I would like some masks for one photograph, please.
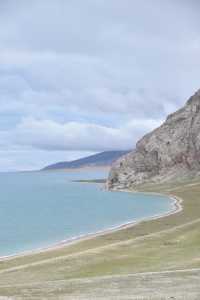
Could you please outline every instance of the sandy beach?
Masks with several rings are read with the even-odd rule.
[[[181,212],[183,208],[182,204],[181,204],[183,200],[180,198],[176,196],[172,195],[168,195],[160,193],[142,192],[126,190],[118,190],[118,192],[139,193],[151,195],[168,196],[172,201],[171,207],[171,211],[165,213],[153,215],[153,216],[145,218],[142,218],[136,221],[132,221],[120,224],[116,226],[108,228],[108,229],[95,232],[96,233],[90,233],[74,237],[69,239],[63,240],[55,244],[51,245],[47,247],[40,248],[16,254],[6,256],[2,256],[0,257],[0,261],[3,261],[15,259],[21,257],[53,251],[59,249],[84,241],[91,239],[93,239],[99,236],[103,236],[117,231],[126,229],[140,224],[140,223],[154,220],[166,217]]]
[[[168,207],[168,213],[152,216],[144,221],[133,222],[90,235],[80,237],[72,241],[65,241],[44,249],[23,253],[14,257],[10,257],[1,262],[0,271],[0,294],[15,298],[27,296],[32,299],[56,299],[58,293],[67,299],[116,299],[120,296],[124,296],[124,299],[138,299],[142,297],[148,300],[149,291],[156,295],[158,300],[173,297],[180,299],[199,299],[199,240],[200,206],[199,198],[200,192],[200,183],[196,181],[189,181],[179,185],[175,184],[163,186],[155,185],[138,188],[139,193],[145,191],[150,195],[159,194],[171,197],[172,208]]]

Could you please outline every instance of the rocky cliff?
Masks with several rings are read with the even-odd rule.
[[[158,128],[143,137],[136,145],[136,149],[118,160],[112,165],[107,184],[109,189],[115,189],[128,188],[142,183],[151,182],[163,182],[188,178],[200,175],[200,90],[189,99],[184,107],[167,117],[166,121]]]

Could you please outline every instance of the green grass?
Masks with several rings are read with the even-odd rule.
[[[46,283],[51,282],[52,293],[59,293],[56,285],[60,280],[64,280],[83,278],[91,278],[108,275],[124,275],[132,273],[161,271],[192,268],[200,268],[200,237],[199,233],[200,227],[200,182],[196,180],[177,184],[155,185],[138,186],[137,189],[141,191],[154,192],[158,192],[179,197],[183,199],[183,210],[179,213],[152,221],[146,221],[132,227],[96,237],[96,238],[85,240],[63,248],[42,253],[17,258],[6,261],[0,262],[0,295],[23,295],[25,298],[24,289],[29,293],[30,298],[32,294],[30,285],[37,287],[37,291],[38,297],[46,293],[48,300],[51,294]],[[36,292],[34,288],[34,296]]]

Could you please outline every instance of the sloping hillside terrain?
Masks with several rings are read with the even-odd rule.
[[[48,166],[42,169],[43,171],[52,170],[67,169],[71,169],[87,167],[109,166],[116,160],[120,157],[128,153],[130,151],[107,151],[100,153],[96,154],[86,157],[72,161],[67,162],[59,162]]]
[[[200,89],[188,100],[185,106],[167,117],[166,121],[158,128],[143,137],[136,145],[136,149],[120,159],[116,161],[111,170],[108,181],[108,187],[111,189],[116,188],[129,188],[138,184],[149,182],[153,182],[155,183],[186,179],[192,178],[200,174]]]

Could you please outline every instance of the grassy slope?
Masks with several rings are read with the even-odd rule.
[[[0,263],[0,295],[13,296],[23,296],[23,299],[58,299],[74,299],[77,294],[85,299],[95,299],[96,295],[101,295],[108,285],[108,292],[113,290],[113,297],[121,295],[119,299],[128,299],[128,291],[132,295],[130,299],[134,299],[131,289],[137,294],[137,287],[139,295],[145,295],[147,286],[150,279],[145,279],[139,274],[130,281],[130,274],[145,272],[157,272],[169,270],[200,268],[200,184],[198,180],[175,185],[143,186],[137,188],[142,191],[159,192],[182,197],[184,210],[180,213],[159,219],[142,223],[136,226],[75,244],[61,249],[5,261]],[[159,274],[151,275],[151,289],[157,283],[166,288],[160,295],[165,295],[169,291],[166,282],[172,279],[175,284],[171,284],[170,288],[174,287],[181,293],[186,286],[188,291],[192,286],[192,293],[198,294],[199,274],[187,273]],[[108,296],[103,295],[101,299],[113,299],[112,295]],[[198,284],[194,285],[194,280],[198,280]],[[68,298],[62,298],[65,294]]]

